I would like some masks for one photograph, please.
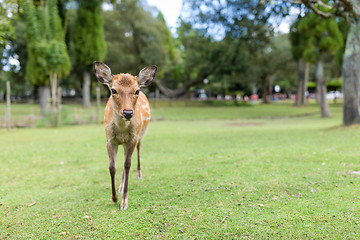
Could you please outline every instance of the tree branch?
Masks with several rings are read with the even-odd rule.
[[[184,83],[180,88],[174,89],[167,88],[167,87],[161,84],[159,80],[155,80],[155,82],[157,85],[160,91],[166,96],[170,98],[177,98],[183,96],[187,91],[190,87],[200,83],[204,80],[203,79],[207,77],[207,75],[202,75],[197,78]]]
[[[329,5],[325,3],[321,0],[319,0],[315,3],[319,4],[319,6],[322,6],[330,10],[331,8],[332,10],[332,6]]]
[[[317,3],[317,4],[321,5],[320,2],[321,2],[320,0],[316,1],[312,0],[301,0],[302,3],[307,7],[312,10],[315,14],[320,16],[324,18],[331,18],[337,15],[334,14],[336,13],[328,12],[324,12],[320,10],[313,5],[313,3]]]
[[[340,0],[340,1],[350,13],[356,15],[360,15],[360,7],[353,3],[358,0]]]

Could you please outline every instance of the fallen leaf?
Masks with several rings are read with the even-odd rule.
[[[31,203],[27,206],[29,207],[34,206],[36,203],[36,201],[35,201]]]

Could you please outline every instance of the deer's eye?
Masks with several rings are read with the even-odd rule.
[[[136,90],[135,95],[139,95],[140,90]]]
[[[111,89],[112,94],[117,94],[117,91],[115,89]]]

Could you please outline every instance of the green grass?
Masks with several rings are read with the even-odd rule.
[[[152,111],[152,118],[155,120],[205,120],[219,119],[228,120],[250,118],[270,118],[293,117],[315,114],[319,112],[319,107],[315,104],[310,104],[304,107],[295,107],[290,103],[281,103],[271,104],[271,108],[267,105],[261,104],[251,105],[253,104],[243,104],[239,106],[225,106],[209,105],[205,102],[197,101],[188,102],[188,107],[185,101],[159,101],[157,102],[151,101]],[[11,104],[11,118],[13,126],[26,127],[43,127],[50,126],[49,117],[42,118],[40,115],[40,109],[38,105],[34,104]],[[78,104],[64,104],[62,110],[61,125],[73,125],[95,123],[97,122],[97,112],[95,104],[88,108],[83,108]],[[6,104],[0,104],[0,127],[5,125],[5,118]],[[103,103],[100,110],[100,119],[103,119],[105,103]],[[339,111],[342,105],[338,103],[332,105],[335,111]]]
[[[154,119],[177,120],[214,120],[219,119],[228,120],[241,119],[264,118],[266,119],[271,118],[292,117],[315,114],[319,112],[319,108],[316,104],[311,104],[305,107],[295,107],[290,104],[272,104],[270,108],[269,105],[260,104],[254,105],[248,104],[248,105],[237,107],[238,106],[218,107],[207,106],[195,107],[187,107],[183,106],[179,107],[168,107],[152,108],[152,116]],[[337,113],[340,105],[334,105],[334,109]]]
[[[0,186],[0,238],[11,239],[92,239],[238,239],[359,239],[360,204],[360,177],[352,172],[360,170],[359,126],[341,127],[341,107],[332,108],[334,119],[320,119],[319,114],[294,118],[283,118],[283,113],[297,114],[305,108],[294,108],[289,105],[260,105],[240,110],[232,107],[216,108],[163,108],[164,121],[153,121],[142,145],[142,157],[143,179],[137,181],[134,160],[129,182],[129,209],[120,212],[119,205],[111,202],[110,180],[103,127],[99,125],[69,126],[58,129],[26,129],[0,130],[0,159],[1,163]],[[122,151],[118,155],[118,184],[121,177]],[[201,111],[211,118],[204,121]],[[279,115],[269,114],[279,111]]]

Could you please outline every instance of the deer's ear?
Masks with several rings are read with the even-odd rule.
[[[94,64],[93,62],[95,74],[97,78],[102,84],[106,85],[110,85],[112,81],[113,77],[112,72],[111,74],[111,69],[105,64],[104,63],[95,61]]]
[[[142,69],[139,73],[137,77],[137,81],[138,81],[140,87],[145,87],[149,86],[155,77],[156,72],[157,70],[157,66],[153,65],[154,66],[148,66]]]

